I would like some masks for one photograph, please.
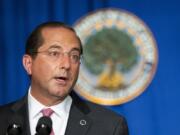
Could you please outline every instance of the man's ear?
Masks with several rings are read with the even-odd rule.
[[[23,57],[23,60],[22,58],[23,65],[25,69],[29,76],[30,75],[32,74],[32,57],[29,55],[25,54]]]

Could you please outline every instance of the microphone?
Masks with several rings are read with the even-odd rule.
[[[50,117],[44,116],[42,117],[38,120],[38,122],[36,128],[36,134],[34,135],[50,135],[52,128],[52,121]]]
[[[7,129],[7,131],[6,135],[21,135],[22,134],[22,130],[23,120],[21,116],[15,115],[11,120],[9,123],[10,123]]]

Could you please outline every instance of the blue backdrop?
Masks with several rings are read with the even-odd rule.
[[[26,92],[28,88],[28,78],[22,66],[21,58],[24,52],[25,41],[28,35],[37,24],[49,20],[58,20],[63,21],[71,25],[75,23],[79,18],[85,15],[89,12],[102,8],[109,7],[121,8],[130,11],[139,17],[149,26],[155,37],[158,45],[159,55],[159,61],[157,71],[152,82],[145,92],[135,99],[122,105],[110,107],[110,108],[126,117],[129,125],[130,135],[180,135],[180,109],[179,105],[180,101],[180,75],[179,71],[180,67],[180,44],[179,37],[180,25],[180,1],[176,0],[0,0],[0,104],[4,104],[22,97]]]

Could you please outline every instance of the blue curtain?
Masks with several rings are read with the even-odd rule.
[[[127,10],[135,14],[143,20],[149,26],[155,37],[158,45],[159,53],[159,62],[156,74],[151,84],[143,94],[131,101],[122,105],[109,107],[111,109],[125,116],[129,125],[130,135],[180,135],[180,109],[179,105],[180,101],[180,75],[179,71],[180,67],[180,40],[179,36],[180,26],[180,2],[177,0],[1,0],[0,3],[0,104],[4,104],[15,100],[23,96],[27,91],[29,85],[29,81],[22,65],[22,56],[24,52],[25,42],[28,35],[36,25],[49,20],[57,20],[65,22],[70,25],[72,25],[81,17],[95,10],[108,7],[119,8]]]

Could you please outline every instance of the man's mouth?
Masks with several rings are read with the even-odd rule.
[[[59,77],[55,77],[55,80],[59,83],[57,84],[64,85],[67,83],[68,79],[68,77],[62,76],[57,76]]]

